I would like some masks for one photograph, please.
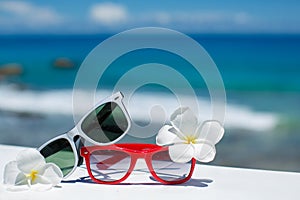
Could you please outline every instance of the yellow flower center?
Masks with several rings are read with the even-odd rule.
[[[35,180],[37,177],[38,171],[36,170],[31,170],[31,172],[25,176],[29,179],[31,179],[31,182],[35,181]]]
[[[196,139],[198,139],[194,136],[186,136],[185,141],[186,139],[185,143],[188,144],[196,144]]]

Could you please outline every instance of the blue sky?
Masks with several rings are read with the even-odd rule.
[[[70,33],[77,34],[111,32],[118,32],[127,29],[146,26],[157,26],[169,28],[185,32],[216,33],[300,33],[300,1],[296,0],[246,0],[235,0],[219,1],[215,0],[205,1],[198,0],[182,1],[169,0],[153,1],[130,0],[116,1],[83,0],[73,1],[51,0],[47,1],[39,0],[0,0],[0,34],[44,33]]]

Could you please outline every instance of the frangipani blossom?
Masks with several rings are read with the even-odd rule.
[[[18,154],[15,161],[11,161],[5,166],[4,173],[4,183],[9,190],[22,190],[31,188],[37,190],[45,190],[50,189],[60,183],[63,177],[63,175],[59,167],[52,163],[46,163],[44,157],[40,153],[40,152],[35,149],[29,149],[23,151]]]
[[[169,145],[169,152],[171,159],[175,162],[183,163],[188,162],[193,158],[199,161],[204,162],[209,162],[213,160],[216,154],[215,144],[220,141],[224,134],[224,129],[218,121],[213,120],[205,121],[200,125],[197,118],[193,113],[188,107],[182,107],[174,111],[170,118],[171,125],[166,125],[161,128],[156,138],[156,143],[162,146]]]

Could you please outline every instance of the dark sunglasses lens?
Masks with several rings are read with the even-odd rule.
[[[152,157],[152,165],[155,172],[158,177],[166,181],[172,182],[173,181],[179,181],[185,179],[189,174],[191,170],[191,162],[185,163],[176,163],[171,160],[168,150],[164,151],[155,153]]]
[[[75,165],[75,154],[71,146],[71,145],[67,139],[61,138],[50,143],[42,149],[41,148],[40,152],[44,157],[46,161],[50,163],[50,162],[55,164],[61,169],[64,176],[71,172]]]
[[[124,113],[120,107],[116,103],[112,102],[108,102],[98,107],[86,117],[81,126],[84,133],[93,140],[100,143],[108,143],[113,141],[117,139],[124,134],[127,129],[129,125],[126,117]]]
[[[110,150],[99,150],[92,152],[90,155],[90,163],[91,171],[94,177],[99,180],[107,182],[110,182],[122,179],[126,174],[127,173],[130,166],[131,160],[131,156],[126,153],[120,151]]]

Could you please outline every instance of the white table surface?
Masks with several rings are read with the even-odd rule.
[[[255,200],[259,199],[268,200],[287,200],[300,199],[300,173],[282,172],[261,170],[245,169],[225,167],[202,165],[196,165],[195,171],[190,181],[181,185],[162,185],[149,179],[149,174],[145,173],[137,172],[131,175],[124,184],[118,185],[104,185],[87,182],[77,181],[79,177],[83,177],[87,175],[86,169],[82,168],[78,168],[73,175],[69,178],[70,182],[66,183],[61,183],[60,186],[44,192],[30,191],[15,192],[7,191],[3,184],[3,172],[5,164],[12,160],[15,160],[17,153],[26,147],[18,147],[14,146],[0,145],[0,200],[33,200],[37,199],[42,200],[52,200],[99,199],[103,200],[107,199],[111,200],[115,199],[117,200],[128,199],[132,200],[136,199],[141,200],[152,199],[150,200],[164,199],[169,200],[174,199],[178,200],[197,199],[208,200],[212,199],[229,200],[237,199],[241,200]]]

